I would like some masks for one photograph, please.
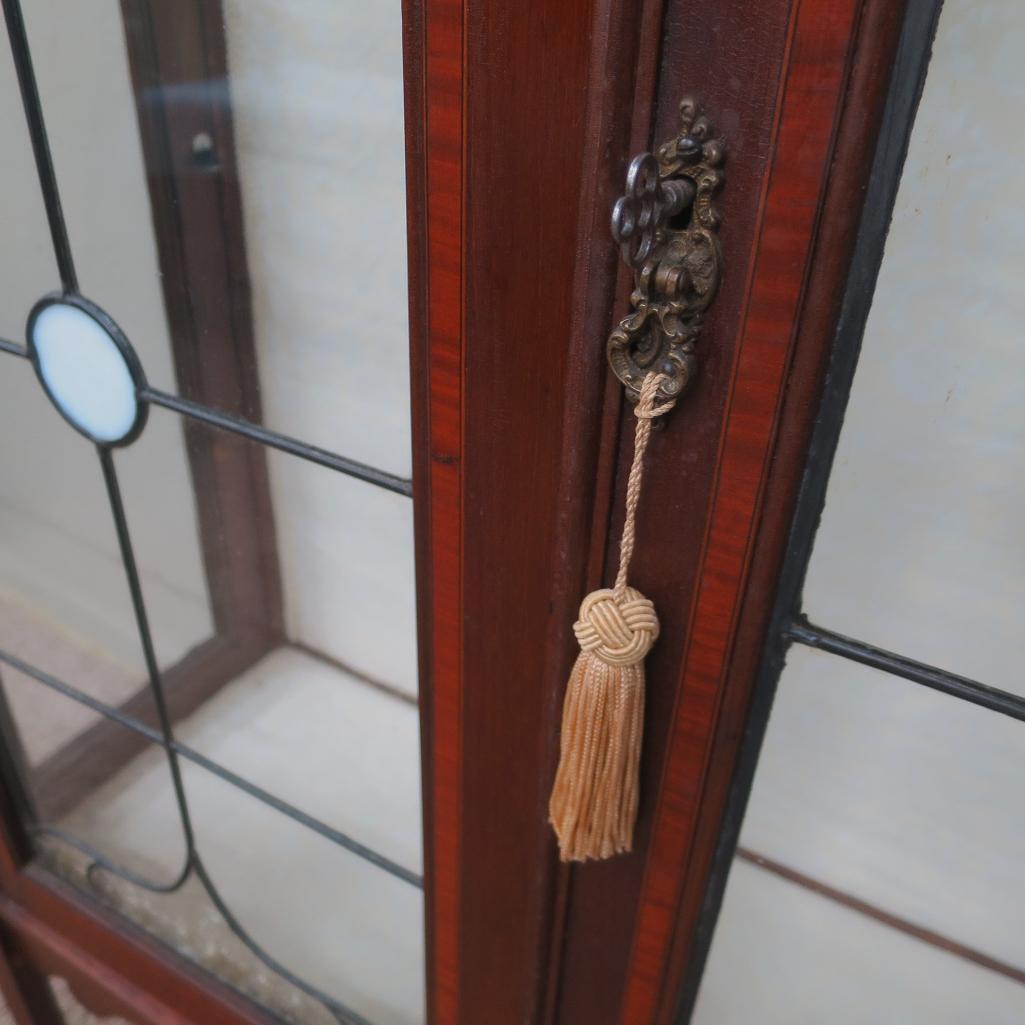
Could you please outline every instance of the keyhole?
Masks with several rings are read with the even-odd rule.
[[[687,204],[683,209],[669,218],[668,222],[668,226],[671,231],[678,232],[687,230],[690,226],[692,221],[693,208],[693,204]]]

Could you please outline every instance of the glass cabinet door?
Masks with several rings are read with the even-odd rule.
[[[20,795],[36,859],[287,1021],[417,1025],[424,1020],[423,872],[410,428],[403,33],[401,4],[266,0],[173,6],[142,0],[12,2],[5,3],[10,44],[0,56],[0,119],[5,137],[0,332],[0,675],[8,782]]]
[[[5,132],[0,332],[0,934],[38,975],[92,985],[93,1009],[151,1025],[216,1021],[229,1025],[665,1025],[674,1017],[732,770],[829,339],[820,327],[833,315],[882,105],[898,20],[888,0],[662,0],[511,4],[501,0],[94,0],[2,0],[11,46],[0,55],[0,116]],[[547,814],[580,597],[613,578],[635,416],[608,369],[606,342],[632,300],[608,219],[635,157],[678,134],[681,99],[695,96],[727,151],[720,224],[724,272],[702,328],[694,385],[653,440],[632,573],[659,610],[660,634],[648,664],[637,828],[631,854],[597,864],[560,864]],[[946,630],[953,672],[989,672]],[[741,887],[777,848],[751,846],[736,875]],[[885,646],[890,616],[878,601],[865,641]],[[837,590],[817,589],[816,608],[842,612]],[[887,550],[914,562],[916,548],[898,541]],[[857,555],[862,590],[874,567]],[[944,658],[917,643],[908,657]]]
[[[1025,228],[1024,136],[1016,128],[1024,113],[1025,8],[1011,0],[910,4],[828,380],[794,522],[747,741],[704,925],[714,935],[696,999],[678,1018],[699,1025],[827,1021],[841,1025],[884,1020],[916,1025],[1021,1022],[1025,1017],[1025,909],[1019,877],[1025,839],[1020,783],[1025,767],[1025,691],[1021,674],[1025,613],[1025,405],[1021,402],[1023,293],[1019,283]]]

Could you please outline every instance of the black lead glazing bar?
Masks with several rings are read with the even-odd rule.
[[[55,256],[64,292],[74,294],[78,293],[78,283],[65,221],[28,42],[20,0],[2,0],[11,50],[50,230]]]
[[[407,479],[265,428],[246,420],[147,386],[142,390],[140,397],[154,404],[208,424],[214,427],[234,433],[279,450],[338,471],[344,474],[407,497],[412,497],[412,482]]]
[[[1020,721],[1025,721],[1025,699],[1010,693],[905,657],[800,620],[792,623],[787,632],[788,637],[797,643],[833,654],[888,673],[1005,715]]]

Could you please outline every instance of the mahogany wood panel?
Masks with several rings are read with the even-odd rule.
[[[593,37],[594,0],[519,5],[492,0],[468,5],[466,29],[465,183],[464,514],[463,931],[462,1022],[509,1025],[538,1021],[548,995],[545,976],[556,871],[555,851],[546,812],[565,671],[553,674],[548,647],[552,631],[567,631],[571,623],[552,600],[574,589],[585,563],[569,560],[558,521],[564,459],[563,434],[567,406],[592,414],[593,383],[581,395],[573,386],[570,362],[577,357],[573,317],[587,301],[574,291],[580,209],[609,186],[584,168],[584,151],[592,141],[586,102],[593,61],[606,58]],[[604,347],[604,333],[581,338],[589,364]],[[580,511],[591,509],[586,492],[576,497]]]
[[[534,1021],[541,1001],[554,861],[545,812],[557,703],[544,672],[550,593],[560,574],[554,530],[575,253],[585,115],[581,102],[589,70],[590,0],[530,8],[487,1],[462,7],[434,0],[426,5],[426,102],[428,358],[430,386],[427,483],[417,515],[428,524],[430,670],[423,682],[429,723],[428,881],[433,1023]]]
[[[276,1020],[183,960],[120,922],[94,913],[69,892],[61,895],[61,884],[49,884],[41,874],[26,884],[16,899],[0,895],[0,923],[18,952],[39,974],[59,976],[67,980],[80,1002],[97,1015],[120,1015],[136,1025],[205,1025],[208,1021],[226,1025],[271,1025]]]
[[[791,4],[781,0],[752,5],[739,0],[707,5],[668,1],[661,30],[661,71],[653,117],[650,98],[638,93],[635,114],[640,123],[629,146],[612,154],[616,195],[621,189],[629,156],[676,133],[679,99],[687,92],[698,95],[727,145],[726,183],[718,201],[725,266],[722,288],[710,312],[700,344],[701,367],[696,381],[651,445],[639,518],[639,542],[632,575],[636,585],[656,602],[662,626],[660,639],[648,660],[648,690],[639,819],[633,855],[573,868],[557,1021],[569,1025],[584,1022],[607,1025],[617,1022],[626,983],[636,910],[641,890],[656,799],[677,688],[719,456],[719,436],[729,393],[747,289],[758,241],[760,209],[771,155],[780,70],[786,54]],[[605,561],[607,578],[614,572],[618,553],[604,539],[616,539],[621,513],[621,492],[628,468],[633,416],[623,417],[612,531],[596,529],[597,552]],[[606,321],[590,339],[600,358],[611,322]],[[622,274],[615,319],[624,314],[629,285]],[[592,246],[615,251],[605,229]]]
[[[410,239],[423,248],[426,327],[413,322],[413,380],[427,379],[427,394],[415,394],[414,465],[414,498],[418,540],[418,585],[421,663],[420,695],[423,712],[426,925],[428,954],[428,1020],[435,1025],[454,1025],[461,1020],[462,781],[463,679],[462,654],[463,322],[463,10],[459,0],[427,0],[424,6],[423,99],[424,187],[425,217],[422,239]]]
[[[591,36],[592,55],[588,78],[585,134],[580,179],[591,186],[580,190],[574,283],[574,307],[568,342],[559,487],[553,527],[556,533],[544,675],[550,692],[546,729],[558,729],[563,691],[577,648],[572,628],[582,596],[602,584],[618,445],[622,390],[607,370],[604,346],[615,302],[622,306],[631,284],[609,232],[610,209],[621,191],[628,155],[646,146],[654,97],[663,11],[663,0],[596,0],[592,17]],[[581,938],[600,953],[608,936],[570,932],[574,869],[561,864],[556,868],[544,993],[538,1021],[551,1025],[559,1011],[566,975],[573,972],[572,954]],[[554,778],[559,746],[551,741],[540,772],[546,782]],[[595,972],[595,964],[585,962],[585,972]]]

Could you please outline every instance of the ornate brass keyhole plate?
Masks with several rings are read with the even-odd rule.
[[[634,403],[645,375],[655,369],[667,376],[659,391],[659,400],[675,399],[684,391],[696,370],[695,345],[701,330],[703,315],[716,294],[723,266],[718,231],[719,218],[711,200],[723,181],[725,146],[693,97],[685,97],[680,104],[680,133],[660,146],[656,155],[649,152],[636,156],[629,166],[625,194],[615,203],[611,223],[613,237],[620,244],[623,259],[635,273],[630,312],[611,333],[607,347],[609,363]]]

